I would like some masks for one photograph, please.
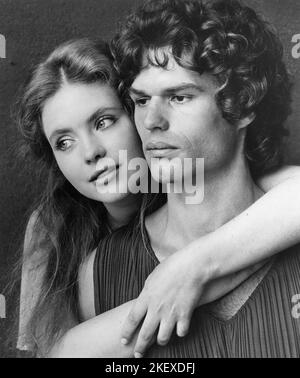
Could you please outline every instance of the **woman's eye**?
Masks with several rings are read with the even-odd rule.
[[[111,126],[116,122],[116,118],[112,117],[102,117],[97,120],[96,120],[95,124],[96,130],[102,130],[107,128]]]
[[[59,140],[56,144],[55,149],[62,151],[65,151],[69,149],[72,145],[72,141],[69,139],[61,139],[63,140]]]

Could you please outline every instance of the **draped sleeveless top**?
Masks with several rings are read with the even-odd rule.
[[[154,344],[148,351],[145,357],[154,358],[207,358],[211,357],[236,358],[259,358],[300,357],[300,302],[297,310],[295,298],[300,298],[300,246],[298,245],[277,256],[268,272],[236,314],[228,320],[220,319],[211,310],[211,306],[203,306],[195,310],[188,335],[183,338],[173,337],[168,345],[163,347]],[[159,263],[151,247],[145,227],[136,220],[102,240],[97,249],[94,265],[94,282],[96,315],[103,313],[137,297],[142,290],[146,279]]]

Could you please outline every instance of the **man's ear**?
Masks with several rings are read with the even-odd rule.
[[[238,121],[237,124],[238,130],[240,130],[250,125],[254,120],[256,116],[254,112],[252,113]]]

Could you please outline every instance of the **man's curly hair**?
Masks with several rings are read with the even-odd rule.
[[[148,63],[156,66],[167,67],[169,55],[166,51],[162,59],[161,49],[167,47],[179,65],[199,73],[207,72],[215,76],[220,84],[220,89],[215,97],[225,119],[233,124],[244,117],[255,113],[255,119],[248,128],[245,143],[245,153],[253,176],[256,177],[278,167],[282,162],[282,150],[283,136],[288,134],[283,124],[290,113],[291,97],[291,82],[284,63],[282,45],[276,34],[266,22],[252,9],[235,0],[221,0],[205,4],[199,0],[149,0],[129,16],[112,42],[112,50],[115,60],[115,65],[121,79],[120,90],[122,96],[128,100],[127,90],[143,68],[143,56],[148,53]]]

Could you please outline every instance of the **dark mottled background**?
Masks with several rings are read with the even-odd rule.
[[[141,0],[0,0],[0,33],[6,37],[7,47],[7,59],[0,59],[0,215],[0,295],[3,291],[7,280],[6,274],[12,263],[12,256],[17,252],[23,237],[27,213],[32,201],[32,192],[28,190],[27,185],[31,178],[22,173],[22,162],[18,162],[17,169],[13,168],[17,159],[11,150],[17,139],[16,131],[11,116],[11,106],[14,101],[17,89],[26,77],[29,69],[61,42],[71,38],[95,36],[107,39],[111,37],[118,21],[136,3]],[[291,163],[300,164],[300,60],[292,57],[292,36],[300,33],[300,0],[245,0],[244,2],[252,6],[260,12],[276,26],[284,45],[286,61],[291,72],[295,77],[294,100],[294,111],[289,120],[290,134],[286,149],[287,162]],[[0,358],[9,355],[3,345],[3,336],[12,314],[8,311],[6,320],[0,318]]]

